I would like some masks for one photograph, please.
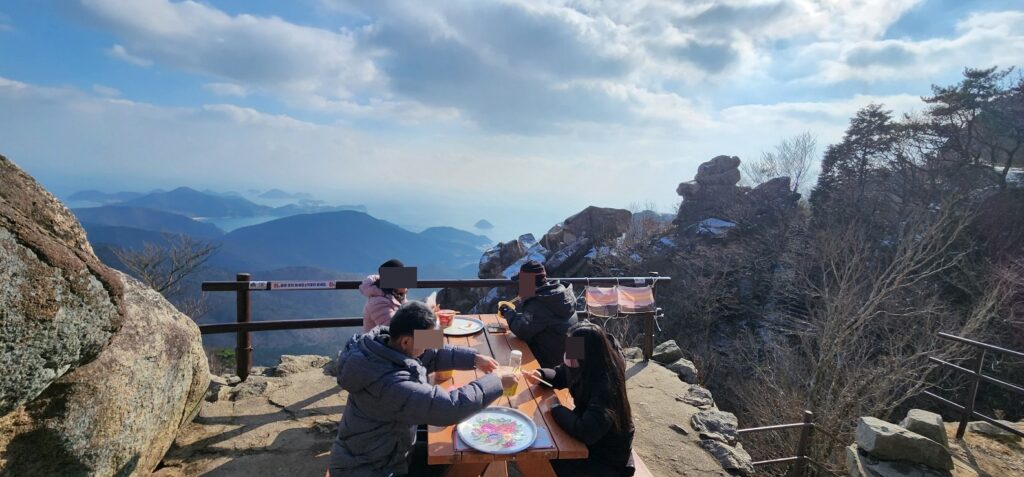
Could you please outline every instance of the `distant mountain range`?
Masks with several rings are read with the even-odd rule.
[[[420,275],[443,278],[470,277],[475,273],[480,254],[479,245],[466,244],[467,240],[478,242],[484,240],[467,232],[460,234],[451,230],[442,230],[418,234],[361,212],[351,211],[339,211],[326,213],[297,215],[238,229],[227,234],[221,240],[223,245],[217,259],[224,266],[248,266],[254,269],[271,269],[292,266],[311,266],[343,271],[368,272],[376,270],[379,264],[390,258],[399,258],[408,265],[420,267]]]
[[[494,228],[493,224],[492,224],[488,221],[485,219],[481,219],[474,225],[476,229],[485,230],[489,230]]]
[[[312,196],[306,193],[290,193],[277,189],[272,189],[262,193],[258,197],[266,199],[272,199],[276,200],[283,199],[310,199]]]
[[[420,235],[443,241],[455,243],[459,243],[479,249],[485,249],[494,244],[494,241],[483,235],[479,235],[452,227],[443,227],[432,227],[422,231]]]
[[[128,192],[106,193],[95,190],[87,190],[74,193],[68,197],[68,201],[91,202],[102,204],[106,204],[123,202],[143,196],[143,193],[133,192]]]
[[[433,227],[418,234],[361,212],[343,211],[295,215],[235,230],[226,234],[216,227],[178,214],[138,207],[118,206],[73,209],[83,225],[99,256],[112,265],[117,266],[113,248],[139,249],[147,242],[166,246],[167,240],[164,234],[182,234],[218,243],[221,247],[210,262],[215,266],[238,271],[265,270],[299,266],[362,273],[374,271],[385,260],[395,257],[421,269],[420,276],[440,278],[473,277],[475,273],[481,250],[492,244],[487,237],[449,227]]]
[[[255,203],[234,192],[199,191],[188,187],[180,187],[169,191],[157,190],[144,194],[132,192],[105,193],[98,191],[84,191],[69,195],[68,200],[80,202],[91,202],[103,205],[152,209],[181,215],[194,218],[237,218],[260,217],[282,217],[306,213],[316,213],[346,210],[366,211],[365,205],[344,205],[334,206],[326,205],[321,201],[310,200],[308,194],[289,194],[277,189],[265,192],[262,196],[268,194],[274,198],[289,198],[300,199],[298,204],[290,204],[278,207],[272,207]]]
[[[223,231],[214,225],[197,221],[183,215],[146,208],[125,206],[101,206],[103,207],[79,208],[72,210],[80,222],[87,224],[120,227],[126,227],[151,231],[188,235],[200,238],[215,238],[224,235]]]

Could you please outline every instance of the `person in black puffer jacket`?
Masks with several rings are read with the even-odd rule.
[[[551,368],[561,363],[565,344],[565,334],[570,327],[577,322],[576,301],[571,289],[557,281],[547,280],[544,267],[537,261],[529,260],[520,267],[520,273],[535,273],[537,288],[534,296],[523,299],[519,312],[503,306],[500,312],[508,322],[509,328],[517,337],[527,342],[535,357],[542,367]]]
[[[576,407],[571,410],[558,404],[551,407],[551,414],[557,424],[569,434],[587,445],[589,458],[579,460],[553,460],[552,464],[559,477],[593,476],[598,477],[628,477],[634,474],[631,458],[634,429],[625,383],[625,364],[618,342],[604,332],[598,325],[585,321],[571,327],[568,336],[583,338],[583,359],[563,358],[563,363],[553,368],[543,368],[530,373],[528,377],[544,379],[558,389],[568,388]]]

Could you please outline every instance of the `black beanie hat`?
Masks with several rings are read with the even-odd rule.
[[[405,267],[404,263],[397,259],[390,259],[382,264],[379,268],[396,268]]]
[[[520,273],[533,273],[542,274],[546,273],[544,266],[539,262],[535,260],[529,260],[522,264],[520,268]]]

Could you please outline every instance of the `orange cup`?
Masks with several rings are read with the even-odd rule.
[[[440,324],[440,327],[442,330],[448,327],[452,324],[454,318],[458,313],[458,311],[445,309],[437,312],[436,315]]]

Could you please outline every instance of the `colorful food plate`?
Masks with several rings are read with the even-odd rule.
[[[456,430],[459,436],[465,444],[481,452],[496,454],[512,454],[520,452],[530,447],[536,439],[538,433],[536,425],[529,417],[517,410],[505,407],[490,407],[474,415],[456,426]]]

